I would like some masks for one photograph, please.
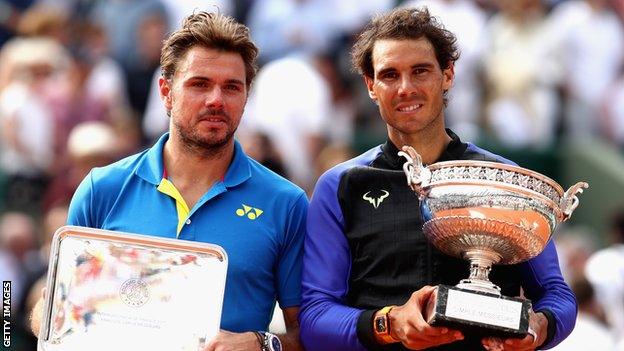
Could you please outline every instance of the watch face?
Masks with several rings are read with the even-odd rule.
[[[378,333],[382,333],[386,332],[386,323],[385,318],[381,317],[379,317],[375,319],[375,328]]]
[[[278,337],[272,337],[270,341],[271,343],[271,347],[272,351],[281,351],[281,343]]]

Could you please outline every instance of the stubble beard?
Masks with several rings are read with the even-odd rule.
[[[191,128],[186,128],[174,121],[173,125],[180,138],[181,144],[187,151],[203,158],[211,158],[221,153],[231,141],[236,130],[237,129],[231,130],[229,124],[225,134],[223,137],[219,137],[217,132],[210,131],[208,135],[202,135]]]
[[[387,131],[389,135],[393,134],[397,136],[422,135],[422,136],[431,135],[435,135],[441,128],[443,131],[445,125],[444,118],[444,111],[445,107],[444,104],[440,104],[438,108],[433,108],[425,119],[426,121],[416,128],[405,126],[402,127],[398,124],[391,124],[384,120],[387,126]]]

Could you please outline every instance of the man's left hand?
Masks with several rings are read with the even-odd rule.
[[[201,351],[260,351],[260,345],[256,336],[253,332],[235,333],[221,330]]]
[[[483,338],[482,341],[483,346],[489,351],[527,351],[534,350],[543,344],[547,336],[548,320],[542,313],[530,311],[529,314],[529,327],[532,332],[522,339],[514,338],[500,339],[502,338],[493,337]]]

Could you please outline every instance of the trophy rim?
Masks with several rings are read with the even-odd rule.
[[[559,197],[563,197],[565,192],[562,186],[550,177],[523,167],[496,162],[486,161],[464,160],[454,160],[450,161],[444,161],[433,163],[426,167],[432,171],[444,168],[461,167],[483,167],[501,169],[529,176],[545,182],[549,185],[558,193]],[[524,189],[545,196],[545,195],[530,189],[519,186],[516,187]],[[474,181],[485,182],[482,180],[476,180]],[[501,183],[500,181],[495,183]]]
[[[114,240],[120,243],[126,244],[139,245],[146,247],[175,250],[179,251],[198,252],[215,256],[220,261],[224,261],[227,256],[223,248],[217,245],[202,242],[198,242],[145,235],[111,231],[77,226],[63,226],[57,230],[53,240],[60,242],[69,237],[76,238],[103,240]]]
[[[498,189],[510,191],[514,193],[519,193],[531,198],[536,198],[544,202],[553,213],[557,220],[557,224],[561,222],[563,218],[563,212],[559,204],[549,197],[539,192],[529,188],[504,182],[486,180],[472,179],[455,179],[453,180],[445,180],[435,181],[423,187],[425,189],[429,189],[440,188],[448,186],[490,186]]]

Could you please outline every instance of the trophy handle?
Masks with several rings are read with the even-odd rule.
[[[588,183],[584,182],[579,182],[572,186],[566,191],[561,199],[560,203],[560,207],[563,213],[563,222],[570,218],[572,214],[579,204],[579,200],[577,194],[583,193],[583,190],[589,187]]]
[[[421,197],[425,195],[423,188],[429,184],[431,177],[431,171],[423,165],[421,156],[417,153],[413,147],[407,145],[402,147],[403,151],[399,151],[398,155],[406,158],[407,160],[403,165],[403,170],[406,175],[408,186]]]

